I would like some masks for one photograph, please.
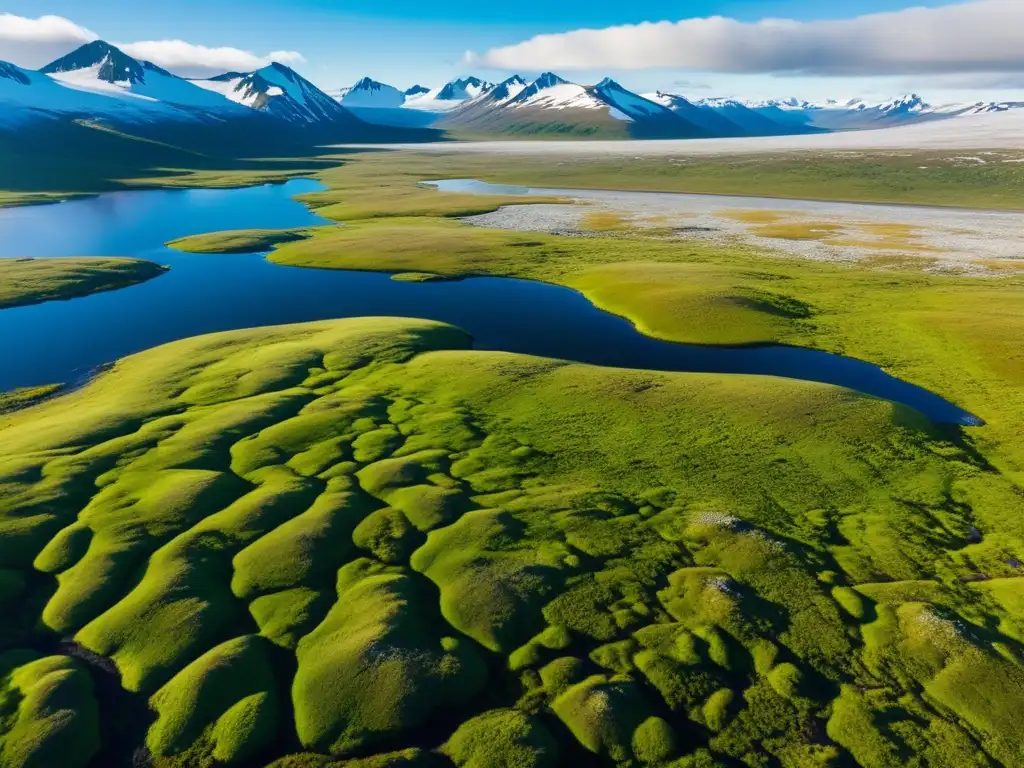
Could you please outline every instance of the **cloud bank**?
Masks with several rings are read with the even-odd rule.
[[[300,53],[293,51],[275,51],[262,55],[232,47],[210,47],[192,44],[181,40],[157,40],[129,43],[112,42],[133,57],[152,62],[179,75],[197,77],[217,74],[227,71],[248,71],[262,67],[273,61],[289,64],[301,63],[305,60]],[[44,16],[32,19],[3,12],[0,16],[0,60],[8,61],[27,68],[38,68],[68,53],[83,44],[98,39],[96,33],[65,18],[57,16]]]
[[[300,53],[293,51],[275,51],[262,56],[233,47],[209,47],[191,44],[181,40],[159,40],[138,42],[118,45],[124,52],[137,59],[149,61],[179,75],[195,77],[217,74],[229,71],[249,71],[261,68],[274,61],[286,64],[304,63],[305,59]]]
[[[78,47],[97,38],[95,33],[63,17],[48,15],[33,20],[8,13],[0,13],[0,59],[30,68],[40,67]]]
[[[749,24],[725,17],[693,18],[675,22],[664,21],[541,35],[518,44],[492,49],[481,55],[467,54],[468,60],[499,69],[551,69],[574,70],[617,69],[682,69],[738,74],[782,74],[832,76],[912,75],[981,72],[1024,72],[1024,0],[979,0],[934,8],[916,7],[894,12],[878,13],[843,20],[804,22],[772,18]]]

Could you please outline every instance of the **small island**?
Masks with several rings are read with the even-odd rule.
[[[103,291],[115,290],[146,281],[164,273],[168,268],[150,261],[128,258],[75,257],[71,258],[0,258],[0,309],[4,309],[56,300],[71,299]]]

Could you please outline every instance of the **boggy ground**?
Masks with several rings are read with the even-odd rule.
[[[470,349],[460,330],[427,321],[368,318],[234,332],[181,341],[128,358],[79,392],[0,418],[0,597],[3,609],[0,765],[116,765],[112,756],[166,766],[238,765],[323,766],[785,765],[790,766],[1014,765],[1022,742],[1024,618],[1013,556],[1024,539],[1024,503],[1015,485],[978,455],[956,430],[938,429],[907,409],[822,385],[772,378],[621,371]],[[98,670],[113,661],[124,695],[113,696]]]
[[[426,273],[449,277],[495,275],[544,280],[580,290],[596,305],[631,319],[643,333],[674,341],[715,344],[779,342],[816,347],[874,362],[897,376],[930,389],[984,419],[988,425],[970,436],[989,461],[1024,483],[1024,443],[1019,436],[1024,417],[1024,357],[1018,340],[1024,336],[1024,272],[1001,269],[999,279],[925,274],[916,259],[887,255],[856,264],[819,263],[765,253],[757,248],[666,240],[649,231],[616,232],[616,221],[592,220],[595,237],[573,238],[472,227],[453,219],[514,203],[545,204],[547,200],[441,193],[417,186],[419,181],[447,176],[518,182],[523,180],[493,158],[375,153],[355,157],[319,176],[331,189],[300,197],[323,217],[344,222],[344,226],[314,228],[300,241],[293,230],[279,234],[282,241],[267,258],[291,266]],[[263,230],[199,236],[172,244],[184,250],[212,253],[273,248],[277,234]],[[581,171],[568,161],[532,182],[543,185]]]

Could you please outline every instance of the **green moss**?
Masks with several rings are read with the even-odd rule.
[[[270,762],[294,732],[309,751],[294,764],[445,765],[453,758],[409,747],[429,732],[433,745],[461,743],[477,761],[490,738],[454,734],[479,715],[515,706],[528,718],[563,720],[554,733],[587,749],[619,762],[747,762],[803,766],[851,758],[870,765],[919,755],[933,765],[974,765],[983,747],[1005,764],[1019,735],[1009,715],[1024,703],[1014,659],[1017,605],[1001,580],[965,585],[964,520],[986,517],[985,543],[968,548],[972,564],[996,564],[1015,547],[1019,501],[1009,476],[983,464],[965,437],[931,426],[881,402],[794,380],[616,370],[469,349],[466,334],[439,324],[413,320],[362,319],[243,331],[182,341],[125,360],[81,390],[0,419],[0,579],[3,609],[20,634],[44,621],[116,663],[125,687],[162,702],[152,739],[175,744],[167,765],[227,759]],[[940,641],[928,633],[924,606],[957,636]],[[267,698],[291,686],[291,708]],[[883,580],[896,571],[920,572],[916,579]],[[282,735],[272,746],[260,740],[265,730]],[[817,743],[826,727],[834,743]]]
[[[482,663],[468,644],[439,636],[429,610],[428,594],[416,575],[402,568],[387,567],[358,559],[338,571],[337,602],[321,624],[299,642],[297,653],[299,664],[292,689],[298,735],[305,746],[337,754],[385,744],[403,731],[423,724],[436,709],[466,701],[485,682]]]
[[[676,739],[675,732],[668,722],[659,717],[650,717],[639,725],[634,732],[632,738],[632,746],[633,752],[639,760],[646,764],[658,764],[670,759],[676,750]]]
[[[767,675],[769,683],[779,696],[789,699],[799,695],[803,677],[798,667],[790,663],[783,663],[774,667]]]
[[[507,709],[490,711],[462,723],[442,749],[459,768],[542,768],[558,765],[558,747],[551,733],[539,718],[526,715],[516,710]]]
[[[274,741],[279,714],[276,689],[265,640],[255,636],[243,636],[214,648],[183,669],[151,698],[150,705],[159,715],[147,734],[147,746],[156,756],[171,756],[185,751],[201,740],[211,743],[213,758],[227,764],[246,760]]]
[[[352,540],[358,548],[368,551],[384,563],[398,564],[408,562],[410,556],[423,541],[423,536],[411,524],[406,516],[399,510],[387,507],[369,514],[354,530]]]
[[[555,659],[540,669],[539,674],[542,685],[551,698],[557,697],[572,685],[586,678],[586,666],[583,660],[573,656],[566,656]]]
[[[829,737],[850,751],[859,764],[883,767],[904,765],[896,747],[881,732],[876,721],[876,715],[872,707],[854,687],[848,685],[843,687],[841,694],[833,703],[831,716],[828,722],[827,731]]]
[[[30,651],[11,651],[0,655],[0,764],[20,768],[49,768],[56,765],[83,768],[88,765],[100,746],[98,708],[89,674],[80,662],[65,656],[42,657]]]
[[[450,526],[429,534],[426,543],[413,554],[411,566],[432,580],[440,588],[442,613],[453,626],[491,650],[511,650],[528,637],[541,621],[542,599],[557,590],[562,565],[559,548],[546,551],[528,545],[516,546],[514,536],[520,525],[508,513],[492,510],[468,512]]]
[[[304,585],[330,584],[338,567],[350,558],[353,548],[353,532],[373,506],[360,495],[345,490],[337,491],[328,490],[318,496],[307,510],[282,524],[241,551],[233,560],[232,591],[241,598],[250,599],[259,594],[286,590]]]
[[[552,709],[565,724],[584,748],[593,753],[606,756],[617,762],[628,761],[632,755],[633,733],[646,721],[650,714],[648,709],[633,683],[627,680],[611,681],[601,676],[593,676],[567,690],[553,702]]]
[[[714,692],[703,705],[702,712],[705,724],[711,730],[716,732],[720,731],[725,727],[729,715],[729,711],[735,697],[734,691],[726,688],[722,688]]]

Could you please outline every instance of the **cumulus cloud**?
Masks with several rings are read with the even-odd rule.
[[[151,62],[179,75],[198,77],[229,71],[247,71],[260,68],[273,61],[289,64],[300,64],[306,60],[297,51],[274,51],[263,55],[232,47],[210,47],[192,44],[181,40],[155,40],[130,43],[112,42],[133,57]],[[98,39],[98,35],[66,18],[55,16],[43,16],[34,20],[4,12],[0,17],[0,60],[9,61],[27,68],[38,68],[68,53],[83,44]]]
[[[299,64],[305,62],[304,56],[294,51],[276,51],[262,55],[231,47],[210,47],[192,44],[181,40],[159,40],[138,42],[119,45],[124,52],[138,59],[148,61],[182,76],[198,77],[230,71],[249,71],[260,68],[273,61],[285,64]]]
[[[8,13],[0,13],[0,60],[9,61],[27,68],[38,68],[63,55],[81,45],[97,38],[95,33],[63,17],[48,15],[33,19],[18,16]]]
[[[693,18],[675,22],[664,21],[541,35],[518,44],[493,49],[473,59],[497,69],[678,69],[736,73],[761,73],[839,76],[903,75],[1024,71],[1024,47],[1020,33],[1024,25],[1024,0],[976,0],[933,8],[917,7],[841,20],[803,22],[772,18],[750,23],[723,17]]]

